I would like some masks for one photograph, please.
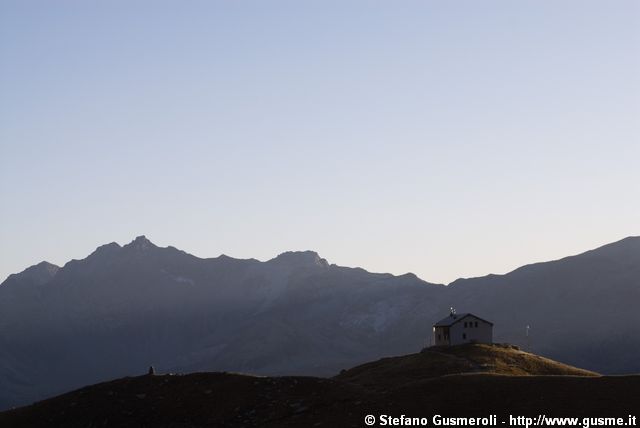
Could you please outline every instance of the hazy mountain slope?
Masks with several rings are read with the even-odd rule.
[[[11,277],[0,286],[0,343],[6,344],[0,352],[0,408],[25,403],[87,384],[142,372],[152,363],[161,370],[230,370],[269,374],[297,373],[330,375],[367,359],[399,351],[408,352],[418,347],[429,330],[429,321],[438,306],[436,300],[445,287],[427,283],[412,275],[398,277],[330,265],[313,252],[285,253],[267,262],[239,260],[224,256],[213,259],[201,259],[173,248],[158,248],[142,236],[124,247],[114,243],[102,246],[85,259],[71,261],[44,281],[33,275],[35,267]],[[422,309],[416,318],[416,301],[432,311]],[[410,337],[420,330],[420,338]]]
[[[580,255],[523,267],[506,275],[460,280],[447,287],[427,283],[411,274],[397,276],[332,265],[313,252],[287,252],[267,262],[226,258],[201,259],[174,248],[158,248],[142,236],[122,247],[115,243],[102,246],[84,260],[73,260],[60,269],[44,262],[9,278],[0,285],[0,408],[22,404],[90,383],[141,373],[152,363],[161,371],[229,370],[261,374],[300,374],[329,376],[357,364],[387,356],[412,353],[428,344],[432,323],[446,315],[450,305],[462,312],[473,312],[495,323],[495,341],[515,343],[528,350],[524,326],[531,325],[531,351],[603,373],[640,372],[640,238],[629,238]]]
[[[533,351],[578,366],[606,373],[640,372],[640,297],[640,237],[631,237],[585,253],[555,261],[525,266],[505,275],[459,280],[447,287],[449,301],[453,306],[485,315],[495,323],[494,333],[499,340],[527,347],[526,326],[530,325],[530,343]]]

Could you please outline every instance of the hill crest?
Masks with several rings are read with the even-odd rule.
[[[385,358],[342,371],[335,379],[352,383],[369,388],[390,388],[431,378],[443,376],[465,374],[486,374],[518,376],[600,376],[595,372],[574,367],[538,355],[522,351],[517,346],[506,344],[466,344],[457,346],[437,347],[428,347],[418,353]]]

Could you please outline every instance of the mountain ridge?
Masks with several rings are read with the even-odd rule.
[[[200,257],[170,245],[165,247],[161,247],[156,245],[144,235],[139,235],[134,240],[122,246],[116,242],[100,245],[84,259],[73,259],[66,263],[84,260],[92,256],[124,249],[133,249],[137,250],[146,249],[174,250],[201,260],[213,260],[220,259],[229,260],[252,261],[263,263],[294,260],[318,262],[328,265],[339,266],[334,264],[329,264],[325,258],[321,257],[317,251],[311,250],[292,250],[283,252],[270,259],[263,261],[254,258],[244,259],[222,254],[216,257]],[[442,285],[451,286],[464,281],[477,279],[503,277],[525,270],[532,269],[539,265],[567,261],[580,256],[598,255],[601,251],[612,249],[618,250],[632,248],[630,249],[640,251],[640,235],[631,235],[613,242],[575,254],[555,259],[529,263],[502,274],[490,273],[484,275],[472,277],[461,277]],[[360,267],[351,267],[355,269],[361,269],[367,272],[391,275],[397,277],[411,275],[427,283],[441,285],[424,279],[412,272],[407,272],[403,274],[394,274],[386,272],[372,272]],[[0,282],[0,286],[13,275],[20,275],[28,270],[44,264],[60,269],[65,265],[61,267],[44,260],[27,268],[21,272],[10,274],[4,281]]]
[[[142,235],[124,246],[113,243],[101,246],[84,259],[70,261],[60,268],[49,264],[39,264],[24,275],[13,274],[0,287],[0,408],[25,403],[83,385],[130,374],[150,364],[167,371],[242,371],[265,375],[333,375],[346,367],[388,356],[411,353],[429,344],[432,323],[446,315],[450,307],[494,321],[494,340],[513,343],[552,358],[603,373],[640,372],[640,315],[633,308],[640,304],[640,238],[632,237],[582,254],[498,275],[460,280],[455,286],[429,283],[410,273],[398,276],[331,264],[314,251],[287,252],[266,261],[228,257],[200,258],[173,247],[158,247]],[[628,352],[613,353],[609,350],[623,348]]]

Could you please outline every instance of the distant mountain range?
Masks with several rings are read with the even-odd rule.
[[[60,268],[45,261],[7,278],[0,286],[0,409],[27,403],[91,383],[141,373],[152,363],[160,372],[235,371],[259,374],[300,374],[328,376],[355,365],[385,356],[412,353],[429,344],[432,323],[447,314],[450,306],[494,321],[494,340],[512,343],[563,362],[603,373],[640,373],[640,237],[631,237],[582,254],[555,261],[524,266],[508,274],[458,280],[447,286],[425,282],[412,274],[397,276],[332,265],[313,251],[288,252],[266,262],[226,257],[202,259],[172,247],[159,248],[143,236],[124,246],[113,243],[101,246],[84,260],[72,260]],[[529,324],[530,337],[524,335]]]

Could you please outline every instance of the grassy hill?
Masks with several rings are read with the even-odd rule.
[[[506,346],[490,345],[465,345],[451,348],[430,348],[418,354],[384,359],[347,370],[332,379],[309,377],[261,377],[230,373],[204,373],[131,377],[94,385],[25,407],[0,413],[0,426],[16,428],[135,427],[173,428],[188,427],[362,427],[365,414],[406,415],[431,418],[435,414],[459,417],[484,416],[491,414],[533,416],[540,414],[565,417],[608,416],[621,417],[637,413],[640,390],[640,376],[603,376],[556,362]]]
[[[470,344],[450,347],[429,347],[419,353],[402,356],[386,358],[361,365],[341,373],[335,379],[378,389],[395,387],[433,377],[465,373],[481,373],[520,376],[547,375],[598,376],[597,373],[563,364],[537,355],[521,351],[516,346],[506,345]]]

